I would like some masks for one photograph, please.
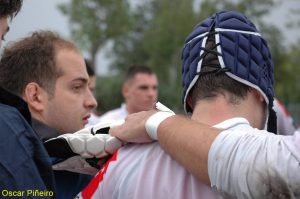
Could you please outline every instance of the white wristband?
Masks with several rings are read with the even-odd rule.
[[[157,140],[157,129],[161,122],[168,118],[169,117],[175,115],[175,113],[173,112],[161,111],[154,114],[149,118],[147,120],[145,124],[146,131],[149,136],[154,140]]]

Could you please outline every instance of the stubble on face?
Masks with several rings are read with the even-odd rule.
[[[58,69],[62,71],[62,75],[56,80],[55,84],[55,88],[53,98],[49,98],[47,108],[47,117],[50,124],[61,133],[73,133],[84,127],[86,123],[86,119],[89,117],[92,110],[92,106],[88,107],[84,105],[86,98],[90,93],[88,86],[88,75],[85,67],[83,58],[81,54],[74,50],[62,49],[57,52],[56,57],[56,64]]]
[[[157,89],[158,85],[158,83],[156,75],[152,74],[137,74],[131,82],[129,83],[128,88],[128,93],[126,101],[129,113],[133,113],[141,111],[145,111],[149,110],[153,108],[153,104],[156,102],[158,93]]]

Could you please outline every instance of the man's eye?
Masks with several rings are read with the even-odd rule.
[[[140,86],[139,88],[142,90],[147,90],[148,88],[148,86]]]
[[[79,91],[82,87],[83,86],[74,86],[72,89],[75,91]]]

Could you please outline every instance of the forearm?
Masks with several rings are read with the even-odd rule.
[[[208,154],[211,144],[221,130],[219,130],[203,124],[200,124],[196,122],[181,116],[176,115],[168,118],[161,123],[158,128],[158,139],[160,144],[164,150],[172,156],[176,160],[180,163],[190,172],[196,177],[200,180],[210,186],[208,175]]]

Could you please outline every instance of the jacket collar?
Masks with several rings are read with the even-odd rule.
[[[15,95],[8,91],[0,87],[0,103],[6,104],[6,105],[14,107],[18,110],[27,121],[31,126],[31,115],[29,110],[28,107],[27,103],[20,97],[16,95]]]
[[[36,131],[40,138],[43,142],[51,138],[57,137],[57,136],[61,135],[58,131],[53,128],[52,128],[40,121],[34,118],[32,120],[32,126],[35,131]]]

